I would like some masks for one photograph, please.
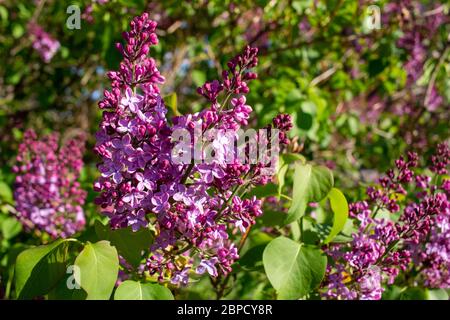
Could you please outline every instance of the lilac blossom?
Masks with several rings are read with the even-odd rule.
[[[379,179],[379,187],[372,187],[367,190],[368,200],[349,204],[350,216],[355,222],[357,229],[352,235],[352,241],[345,244],[332,244],[325,249],[327,253],[334,261],[334,266],[328,266],[322,293],[323,297],[330,299],[365,299],[376,300],[381,299],[384,289],[383,284],[393,284],[400,272],[418,274],[415,281],[426,287],[448,289],[450,285],[450,223],[449,180],[443,176],[450,161],[450,150],[447,144],[440,144],[435,155],[431,159],[431,169],[437,177],[434,181],[443,181],[437,184],[431,184],[432,178],[415,172],[418,162],[417,154],[409,153],[406,159],[402,157],[396,161],[396,168],[387,171],[387,175]],[[400,211],[400,216],[392,221],[385,218],[378,218],[377,214],[384,209],[392,215]],[[409,192],[405,191],[411,186],[417,186],[418,192]],[[399,195],[406,198],[402,204]]]
[[[15,184],[14,197],[16,202],[17,218],[29,232],[40,231],[48,233],[53,238],[61,237],[66,238],[79,231],[84,227],[85,219],[82,207],[87,193],[81,189],[78,179],[83,165],[82,158],[84,147],[84,137],[80,136],[67,141],[63,146],[59,147],[57,134],[52,134],[39,139],[34,131],[29,130],[24,133],[24,141],[19,147],[19,153],[17,157],[18,164],[12,169],[17,174]]]
[[[229,61],[221,79],[208,82],[197,90],[207,101],[207,107],[198,113],[175,117],[169,121],[159,87],[164,81],[153,59],[148,57],[150,46],[157,44],[156,23],[148,18],[148,13],[134,18],[130,25],[131,31],[123,33],[126,44],[116,44],[123,57],[119,70],[108,72],[112,89],[105,90],[103,100],[99,102],[99,107],[104,110],[97,137],[96,152],[102,158],[98,168],[102,176],[94,183],[95,190],[101,193],[96,200],[110,220],[111,228],[132,227],[134,231],[152,224],[157,233],[146,261],[146,269],[160,281],[180,285],[188,284],[190,273],[208,274],[214,278],[231,272],[231,266],[238,257],[238,250],[229,234],[238,229],[245,233],[261,214],[261,201],[255,198],[243,199],[238,191],[245,191],[256,184],[266,183],[270,179],[261,176],[262,164],[226,163],[228,136],[220,134],[211,137],[210,145],[217,155],[211,162],[197,163],[178,163],[171,153],[175,143],[170,136],[175,129],[185,129],[192,133],[197,126],[204,134],[208,129],[229,130],[234,136],[242,125],[247,125],[252,108],[248,105],[244,95],[249,92],[248,81],[255,79],[257,75],[251,71],[257,64],[257,49],[246,47],[242,53]],[[292,126],[290,117],[282,116],[274,120],[274,126],[280,129],[281,143],[288,143],[287,132]],[[202,154],[206,153],[206,141],[201,141]],[[189,140],[185,145],[192,147]]]
[[[44,62],[49,63],[60,47],[60,43],[49,34],[43,30],[43,28],[35,23],[30,23],[28,27],[28,31],[32,42],[32,46],[39,54]]]

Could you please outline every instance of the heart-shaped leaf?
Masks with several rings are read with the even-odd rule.
[[[6,202],[12,203],[13,201],[13,194],[10,187],[5,182],[1,181],[0,182],[0,199],[5,201]]]
[[[88,242],[82,251],[75,260],[75,264],[74,275],[77,282],[87,294],[86,300],[105,300],[109,299],[117,279],[119,268],[119,261],[116,248],[110,245],[109,241],[100,241],[93,244]]]
[[[321,250],[315,247],[306,245],[302,245],[290,239],[283,237],[278,237],[268,244],[263,254],[263,262],[266,273],[270,282],[277,292],[280,299],[298,299],[305,296],[318,286],[324,277],[327,263],[327,259]]]
[[[324,243],[328,243],[334,239],[335,237],[344,227],[348,218],[349,210],[347,201],[344,195],[340,190],[336,188],[332,188],[329,193],[328,196],[330,203],[331,208],[334,214],[333,221],[333,225],[331,231],[327,237],[324,241]]]
[[[15,272],[15,284],[17,297],[20,299],[30,299],[34,297],[44,295],[50,291],[66,273],[66,264],[68,256],[68,250],[69,244],[72,239],[60,239],[50,244],[27,249],[19,254],[16,261]]]
[[[157,284],[145,283],[135,282],[137,281],[126,280],[119,286],[115,292],[114,297],[115,300],[173,300],[174,298],[170,290],[163,286]]]
[[[12,217],[7,217],[1,224],[1,231],[4,238],[5,239],[10,239],[14,237],[21,232],[22,228],[21,224],[17,219]]]
[[[332,173],[328,168],[321,166],[313,166],[310,164],[304,164],[298,161],[295,164],[293,191],[293,200],[284,224],[287,224],[297,220],[304,215],[306,209],[309,202],[318,202],[325,198],[333,186],[334,182]]]
[[[99,220],[95,220],[95,229],[98,237],[103,240],[109,240],[113,246],[117,248],[118,252],[127,262],[136,267],[139,266],[142,259],[142,251],[150,248],[153,240],[153,235],[149,229],[143,228],[135,232],[132,231],[131,227],[112,230],[108,226],[104,226]]]

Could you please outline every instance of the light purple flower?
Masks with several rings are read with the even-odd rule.
[[[128,87],[125,91],[125,95],[126,96],[121,99],[120,103],[122,107],[128,107],[129,110],[133,113],[137,113],[140,108],[141,108],[143,101],[144,97],[138,94],[134,94],[131,89],[131,88]]]
[[[202,174],[202,179],[205,183],[209,183],[213,182],[214,178],[222,179],[225,175],[224,171],[220,166],[216,165],[208,165],[204,164],[202,165],[198,165],[197,167],[198,171]]]
[[[169,194],[165,192],[159,192],[155,194],[152,199],[151,202],[154,206],[153,211],[156,213],[164,212],[168,210],[170,207],[169,202],[168,204]]]
[[[128,225],[132,227],[132,230],[136,232],[137,231],[141,228],[143,228],[147,227],[148,223],[148,222],[145,218],[145,212],[143,209],[139,209],[137,212],[128,216]]]
[[[208,272],[208,274],[214,277],[217,277],[218,275],[217,269],[215,265],[217,264],[218,260],[217,258],[212,258],[208,260],[202,260],[196,269],[196,273],[198,274],[202,274],[206,272]]]

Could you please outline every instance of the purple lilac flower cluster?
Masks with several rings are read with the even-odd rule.
[[[60,43],[49,34],[43,30],[43,28],[35,23],[30,23],[28,26],[28,31],[32,41],[32,46],[39,54],[44,62],[49,63],[60,47]]]
[[[407,85],[415,84],[423,74],[425,62],[429,58],[427,54],[429,47],[433,43],[428,40],[435,35],[440,26],[444,25],[448,22],[448,18],[445,14],[443,5],[438,3],[430,7],[426,7],[418,1],[408,0],[404,0],[393,3],[389,3],[386,8],[387,17],[396,17],[396,23],[400,23],[402,27],[403,33],[402,37],[398,40],[398,47],[404,49],[408,55],[408,59],[404,66],[407,73]],[[434,111],[442,104],[443,99],[439,94],[436,86],[433,86],[425,102],[427,110]],[[418,99],[411,98],[411,104]],[[412,91],[410,95],[415,95]]]
[[[210,106],[195,114],[174,117],[171,125],[166,117],[167,111],[158,86],[165,80],[159,72],[153,59],[148,57],[149,47],[157,43],[156,24],[145,14],[134,18],[130,24],[131,30],[124,33],[125,45],[116,45],[124,58],[118,71],[108,73],[113,89],[104,91],[104,99],[98,104],[104,111],[95,149],[102,159],[98,167],[102,174],[93,187],[102,194],[96,200],[110,220],[111,228],[132,227],[134,231],[152,224],[156,230],[156,237],[146,264],[149,273],[161,281],[169,281],[175,284],[187,284],[191,271],[200,274],[207,273],[213,277],[230,272],[232,263],[238,258],[238,249],[228,236],[230,229],[245,232],[261,214],[261,201],[256,198],[243,198],[239,192],[244,192],[248,186],[264,183],[268,180],[261,173],[264,166],[236,161],[231,163],[225,161],[230,131],[233,136],[242,126],[247,124],[252,109],[246,102],[245,94],[249,92],[248,81],[257,78],[256,74],[249,70],[257,65],[257,49],[248,47],[239,55],[230,60],[220,80],[206,83],[196,91],[207,99]],[[180,128],[192,133],[197,129],[208,138],[207,129],[228,130],[226,135],[219,134],[210,140],[215,156],[212,162],[193,162],[184,164],[173,161],[179,155],[171,153],[176,142],[172,141],[171,134]],[[287,143],[286,131],[291,127],[289,116],[280,116],[274,120],[273,127],[278,129],[281,143]],[[189,146],[196,141],[186,141]],[[203,156],[206,147],[201,150]]]
[[[81,135],[69,140],[60,147],[58,143],[59,138],[57,134],[51,134],[39,139],[34,131],[29,130],[24,133],[24,140],[19,147],[19,153],[17,157],[18,164],[12,168],[17,175],[15,185],[14,197],[16,202],[16,215],[27,231],[42,231],[47,233],[53,238],[61,237],[65,239],[83,228],[85,224],[85,219],[82,207],[85,201],[86,193],[80,186],[78,179],[83,165],[82,156],[84,149],[84,136]]]
[[[422,270],[420,274],[425,287],[446,289],[450,288],[450,179],[444,179],[440,187],[436,186],[429,186],[431,179],[425,176],[416,176],[416,182],[418,186],[424,189],[429,188],[436,196],[423,204],[422,210],[435,210],[436,214],[432,222],[428,238],[423,242],[410,244],[413,251],[413,260],[419,270]],[[447,175],[450,162],[450,149],[447,144],[440,144],[435,155],[431,156],[431,161],[430,170],[438,175]],[[421,196],[426,198],[426,194],[422,192]],[[411,208],[410,210],[417,210],[417,208]]]
[[[410,152],[405,160],[403,156],[395,162],[396,170],[388,170],[386,177],[380,178],[378,188],[371,187],[367,189],[368,200],[349,204],[350,216],[356,223],[356,230],[352,235],[352,241],[345,244],[333,244],[326,248],[327,255],[335,262],[328,266],[323,295],[327,299],[363,299],[376,300],[381,299],[384,284],[393,284],[401,270],[409,274],[413,269],[419,274],[418,278],[425,287],[450,288],[450,207],[449,196],[450,180],[444,177],[450,162],[450,150],[447,144],[439,144],[436,155],[432,157],[430,169],[436,176],[436,184],[431,184],[431,177],[423,174],[416,174],[414,168],[418,166],[418,155]],[[377,218],[377,214],[383,211],[387,212],[391,218]],[[402,213],[400,207],[402,197],[406,199]],[[406,191],[408,187],[415,186],[410,194]]]

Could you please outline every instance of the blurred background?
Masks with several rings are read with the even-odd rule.
[[[92,151],[101,113],[97,105],[109,83],[105,73],[118,68],[121,57],[115,46],[132,17],[146,11],[158,24],[159,44],[150,50],[167,82],[161,88],[166,101],[176,101],[178,113],[198,112],[203,106],[203,98],[196,93],[196,88],[206,81],[218,78],[226,62],[248,44],[259,47],[258,80],[251,82],[248,102],[255,110],[252,126],[265,126],[279,112],[292,114],[294,121],[292,148],[311,160],[333,169],[339,188],[344,189],[349,200],[360,195],[365,185],[372,182],[405,150],[414,150],[426,156],[440,142],[448,139],[450,116],[450,46],[449,3],[445,1],[289,0],[232,1],[226,0],[195,1],[91,0],[82,1],[50,0],[21,1],[13,0],[0,0],[0,208],[3,213],[0,219],[6,219],[14,203],[12,195],[14,175],[11,171],[24,131],[30,127],[39,133],[60,132],[64,139],[73,136],[79,131],[88,132],[87,149],[84,157],[85,165],[81,176],[83,188],[89,192],[86,209],[88,220],[99,213],[93,202],[92,182],[97,175],[96,164],[98,160]],[[7,246],[12,233],[10,229],[2,232],[2,246]],[[20,234],[14,243],[27,242],[26,235]],[[37,38],[47,43],[48,48],[38,47]],[[79,15],[79,29],[76,24]]]

